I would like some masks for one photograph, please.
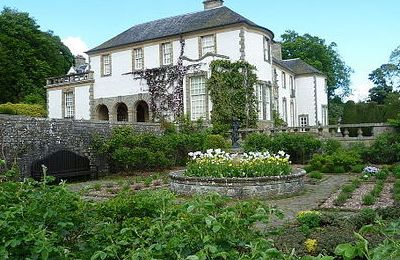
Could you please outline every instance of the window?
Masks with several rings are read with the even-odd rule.
[[[296,94],[295,96],[296,92],[295,94],[294,79],[294,77],[292,76],[290,76],[290,83],[289,81],[290,87],[290,92],[291,98],[295,98]]]
[[[213,35],[207,35],[209,36],[205,36],[201,37],[201,56],[203,56],[208,53],[216,53],[216,49],[215,36]]]
[[[134,66],[134,70],[142,70],[144,67],[144,61],[143,48],[136,48],[138,49],[134,49],[133,53],[134,57],[133,56]]]
[[[105,76],[110,76],[111,74],[111,55],[109,54],[107,55],[103,55],[102,58],[102,75]]]
[[[290,105],[291,123],[291,127],[295,127],[295,111],[294,102],[291,102]]]
[[[264,60],[270,62],[271,58],[271,43],[269,38],[265,37],[264,40]]]
[[[308,115],[300,115],[299,118],[299,126],[302,127],[301,131],[304,132],[307,130],[305,128],[309,126],[309,119]]]
[[[161,45],[162,50],[161,51],[162,61],[162,65],[172,65],[173,61],[173,52],[172,43],[165,43]]]
[[[327,118],[328,110],[326,105],[322,105],[322,125],[324,126],[328,125],[328,122]]]
[[[286,73],[284,72],[282,72],[282,87],[286,89]]]
[[[190,82],[191,110],[191,120],[197,120],[201,118],[206,118],[207,110],[206,86],[206,80],[205,76],[195,76],[190,78]]]
[[[65,104],[65,118],[74,118],[74,96],[73,92],[66,92],[65,94],[64,92]]]
[[[283,98],[282,103],[282,113],[283,119],[287,124],[288,120],[287,107],[287,102],[286,98]]]
[[[263,85],[258,84],[255,86],[256,102],[257,102],[258,118],[260,120],[264,120],[264,108]]]

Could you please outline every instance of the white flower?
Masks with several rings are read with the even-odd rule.
[[[212,149],[210,149],[206,151],[208,155],[209,154],[211,154],[215,151]]]
[[[221,154],[222,152],[222,150],[220,149],[216,149],[215,152],[217,154]]]
[[[280,151],[279,150],[278,155],[283,156],[287,155],[286,154],[284,151]]]

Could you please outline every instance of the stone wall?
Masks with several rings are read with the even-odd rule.
[[[304,182],[305,170],[297,169],[293,174],[284,176],[276,176],[252,178],[210,178],[188,177],[184,176],[184,171],[170,174],[170,189],[178,194],[187,195],[202,194],[214,192],[234,198],[269,198],[293,195],[300,192],[304,189]]]
[[[40,160],[60,150],[68,150],[85,157],[89,158],[93,169],[98,169],[100,173],[108,171],[108,165],[102,159],[97,157],[91,148],[91,142],[94,134],[98,134],[102,136],[109,136],[113,128],[120,126],[129,126],[139,132],[146,132],[161,133],[160,125],[151,123],[134,123],[114,122],[92,121],[83,121],[56,119],[35,118],[16,116],[0,115],[0,158],[4,158],[9,162],[16,160],[20,168],[22,176],[26,177],[30,176],[30,168],[33,162]]]

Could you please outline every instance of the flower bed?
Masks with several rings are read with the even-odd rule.
[[[224,195],[237,198],[246,198],[253,197],[266,198],[291,195],[300,192],[304,187],[304,181],[305,171],[299,169],[293,170],[290,164],[289,157],[284,152],[280,152],[276,155],[272,155],[268,153],[250,153],[241,155],[235,154],[229,154],[219,150],[210,150],[205,153],[197,152],[188,154],[193,158],[188,164],[187,170],[170,174],[171,181],[170,188],[177,193],[186,195],[199,194],[214,192]]]

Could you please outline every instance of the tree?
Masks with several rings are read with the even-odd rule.
[[[242,128],[249,128],[256,127],[258,119],[256,100],[254,92],[254,87],[257,82],[257,76],[255,73],[255,67],[246,62],[240,61],[232,63],[232,62],[224,60],[216,60],[211,63],[211,77],[207,82],[207,86],[213,106],[211,120],[213,127],[219,131],[224,132],[230,129],[234,117],[238,119]]]
[[[41,31],[34,19],[30,17],[28,13],[19,12],[9,8],[4,8],[0,14],[0,103],[11,102],[23,102],[26,96],[28,100],[45,99],[45,80],[47,77],[58,76],[65,74],[73,63],[73,56],[70,51],[61,41],[59,37],[54,35],[52,31],[46,32]]]
[[[336,94],[340,97],[345,97],[351,95],[350,82],[350,76],[353,71],[349,66],[347,66],[340,56],[337,50],[337,44],[333,42],[328,45],[325,40],[309,34],[300,35],[294,31],[287,31],[281,36],[282,40],[282,54],[284,59],[288,59],[299,58],[323,72],[327,77],[328,93],[328,97],[333,98]]]
[[[375,87],[371,88],[369,92],[369,97],[370,101],[378,102],[379,104],[383,104],[386,97],[396,89],[400,89],[400,46],[395,50],[393,51],[390,57],[389,63],[381,65],[380,67],[375,70],[369,75],[369,79],[374,83]]]

